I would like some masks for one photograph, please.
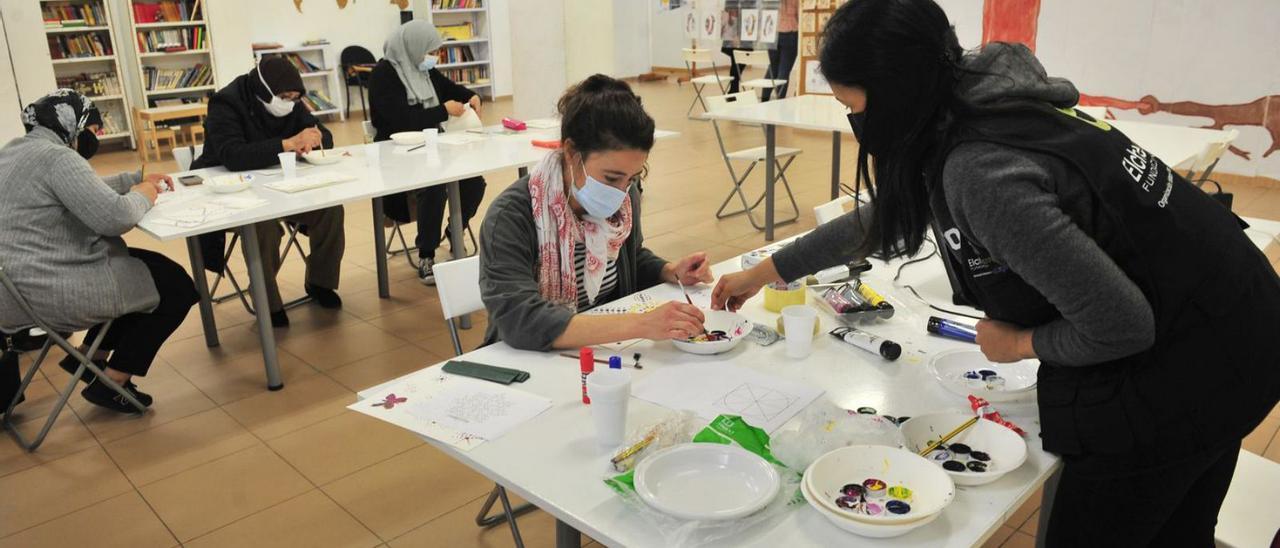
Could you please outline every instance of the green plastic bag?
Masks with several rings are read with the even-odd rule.
[[[775,458],[770,449],[770,437],[765,431],[749,424],[738,415],[720,415],[692,438],[693,443],[714,443],[738,446],[763,458],[769,462],[783,468],[787,468],[785,464]],[[606,484],[619,493],[624,495],[635,491],[634,470],[606,479]]]

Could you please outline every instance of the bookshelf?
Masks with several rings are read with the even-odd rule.
[[[157,100],[192,102],[198,101],[216,89],[216,76],[211,33],[205,11],[211,0],[128,0],[127,5],[130,10],[131,40],[130,48],[135,58],[142,98],[139,108],[155,107]]]
[[[122,72],[110,5],[107,0],[41,0],[40,4],[45,36],[49,50],[56,86],[75,90],[91,98],[101,113],[104,124],[98,135],[102,141],[121,141],[131,148],[135,147],[129,103],[126,98]]]
[[[490,27],[489,0],[430,0],[431,20],[446,40],[439,53],[439,61],[436,68],[452,80],[489,98],[495,96],[492,81],[494,72],[492,50],[490,43]]]
[[[345,121],[345,114],[338,105],[342,104],[342,95],[346,90],[335,63],[328,50],[329,44],[317,44],[291,48],[277,48],[254,50],[255,63],[266,56],[283,56],[298,69],[307,91],[303,101],[315,116],[333,115]]]

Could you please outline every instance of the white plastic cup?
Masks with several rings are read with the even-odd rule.
[[[599,445],[605,449],[611,449],[620,445],[625,441],[626,419],[631,389],[631,378],[629,373],[621,370],[598,369],[587,376],[587,390],[591,401],[590,406]]]
[[[381,148],[379,143],[370,143],[365,145],[365,152],[366,162],[369,167],[378,167],[380,164],[380,154]]]
[[[815,326],[817,319],[817,313],[815,309],[806,305],[793,305],[783,308],[782,314],[786,340],[786,355],[791,358],[800,359],[808,357],[812,350]]]
[[[296,177],[297,171],[297,156],[295,152],[283,152],[278,155],[280,166],[281,166],[283,179],[292,179]]]
[[[424,137],[424,142],[428,148],[437,147],[439,140],[439,130],[436,128],[428,128],[422,130]]]

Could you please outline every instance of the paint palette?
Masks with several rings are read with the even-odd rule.
[[[1022,465],[1026,458],[1026,443],[1020,436],[1008,428],[986,419],[982,419],[925,457],[929,462],[945,471],[957,485],[980,485],[992,482]],[[901,425],[902,432],[907,441],[907,449],[918,452],[947,434],[971,418],[972,414],[958,413],[939,413],[913,417]]]
[[[954,483],[948,474],[929,461],[908,451],[892,447],[855,445],[834,450],[818,458],[805,473],[804,483],[810,493],[823,508],[838,516],[869,524],[902,524],[925,519],[942,511],[954,497]]]
[[[961,396],[975,395],[993,402],[1011,401],[1023,398],[1036,387],[1039,364],[1039,360],[1025,360],[1013,363],[1001,364],[991,362],[978,350],[953,350],[940,353],[931,360],[929,366],[936,379],[949,391]]]
[[[740,314],[722,310],[703,310],[705,318],[704,326],[708,333],[688,340],[672,340],[673,344],[680,350],[694,354],[707,355],[718,354],[730,351],[745,338],[747,334],[751,332],[753,325],[750,320]]]

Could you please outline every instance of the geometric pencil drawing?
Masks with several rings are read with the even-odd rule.
[[[713,406],[746,418],[757,418],[766,421],[771,421],[781,414],[795,402],[797,398],[785,393],[769,388],[748,383],[744,383],[727,394],[721,399],[715,402]]]

